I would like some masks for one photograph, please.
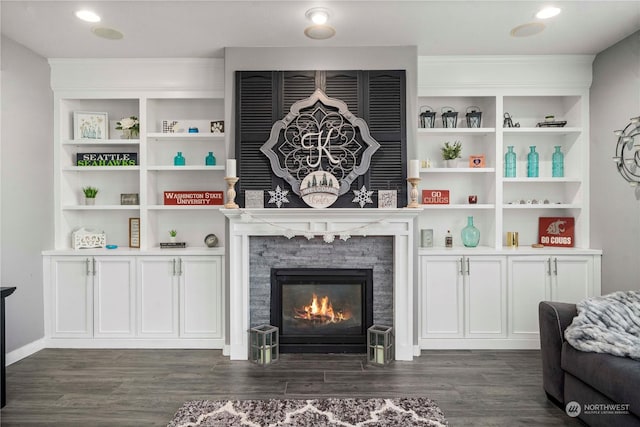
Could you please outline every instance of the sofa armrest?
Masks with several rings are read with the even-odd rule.
[[[576,305],[564,303],[545,301],[539,302],[539,319],[543,380],[543,386],[545,391],[549,397],[555,400],[557,404],[564,405],[564,372],[561,367],[561,353],[564,340],[564,331],[571,323],[573,319],[577,314]]]

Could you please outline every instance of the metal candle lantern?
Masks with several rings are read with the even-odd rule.
[[[466,118],[467,122],[467,128],[481,128],[481,116],[482,114],[479,107],[475,106],[471,106],[467,108]]]
[[[249,357],[252,362],[264,366],[277,361],[279,356],[279,330],[277,327],[269,325],[262,325],[251,329],[250,330],[250,352]]]
[[[441,109],[442,113],[443,128],[457,128],[457,119],[458,113],[451,107],[444,107]]]
[[[367,357],[368,363],[379,365],[384,365],[388,364],[392,361],[394,356],[393,351],[393,340],[392,327],[374,325],[367,329]]]
[[[420,109],[419,119],[420,117],[420,128],[435,128],[435,118],[436,114],[430,106],[422,106]]]

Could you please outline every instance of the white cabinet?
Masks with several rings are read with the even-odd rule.
[[[537,338],[539,330],[538,321],[538,302],[547,300],[571,303],[576,303],[589,296],[600,294],[600,264],[599,257],[575,255],[550,255],[548,256],[517,256],[509,257],[509,289],[510,299],[509,334],[514,337]]]
[[[222,338],[222,262],[220,257],[186,256],[177,257],[157,256],[145,256],[138,259],[139,283],[138,327],[140,336],[151,337],[214,338]]]
[[[134,313],[135,291],[135,266],[134,259],[129,257],[103,257],[66,256],[54,258],[51,263],[52,323],[51,335],[56,337],[77,338],[102,337],[128,337],[133,335],[135,330]]]
[[[420,270],[421,338],[475,338],[502,337],[506,336],[506,258],[496,256],[485,256],[463,255],[461,256],[425,256],[420,258]]]

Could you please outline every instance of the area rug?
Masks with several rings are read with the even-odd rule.
[[[229,426],[274,427],[284,426],[295,427],[408,427],[426,427],[447,426],[448,424],[440,408],[430,399],[419,397],[411,398],[383,399],[379,398],[365,399],[339,399],[335,398],[306,400],[243,400],[191,401],[184,403],[167,427],[208,426],[224,427]]]

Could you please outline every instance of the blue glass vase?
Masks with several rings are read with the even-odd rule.
[[[530,151],[527,158],[528,159],[527,170],[527,177],[539,177],[539,155],[536,151],[536,146],[530,146]]]
[[[555,150],[552,156],[552,177],[564,177],[564,155],[561,151],[561,146],[555,146]]]
[[[480,236],[480,231],[474,226],[473,221],[473,216],[468,216],[467,226],[463,228],[461,234],[463,245],[466,247],[475,247],[479,244]]]
[[[516,155],[513,150],[515,146],[508,146],[508,150],[505,156],[505,177],[511,178],[516,177]]]
[[[185,159],[182,154],[182,152],[177,152],[177,154],[174,158],[174,165],[177,166],[184,166],[185,164]]]
[[[212,152],[209,152],[205,159],[205,165],[208,166],[212,166],[216,165],[216,159]]]

